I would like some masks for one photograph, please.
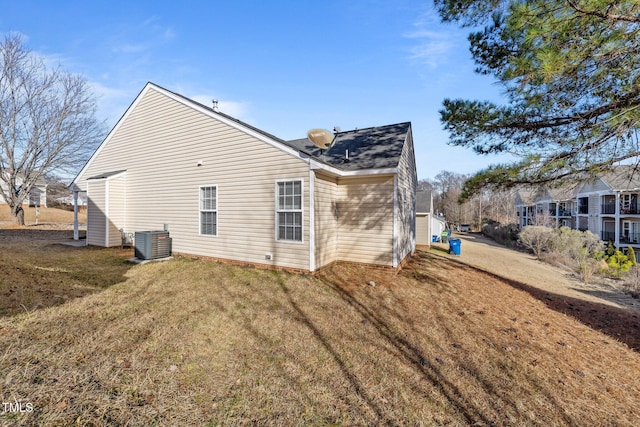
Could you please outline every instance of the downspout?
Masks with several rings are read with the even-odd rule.
[[[417,232],[416,215],[416,207],[417,199],[415,195],[415,188],[412,199],[412,209],[411,213],[412,217],[411,218],[412,224],[411,229],[412,227],[412,237],[411,235],[412,240],[411,245],[412,243],[412,248],[411,255],[415,254],[416,248],[416,236]]]
[[[109,213],[110,215],[109,208],[109,180],[107,179],[106,178],[104,188],[105,194],[104,198],[105,202],[105,237],[104,235],[105,241],[105,247],[109,247],[109,220],[110,222]]]
[[[616,248],[619,248],[620,242],[620,193],[616,191],[615,200],[615,217],[614,240],[615,238],[614,244]]]
[[[311,168],[311,164],[309,164],[309,210],[309,271],[311,272],[315,271],[315,266],[316,262],[315,257],[315,188],[315,173]]]

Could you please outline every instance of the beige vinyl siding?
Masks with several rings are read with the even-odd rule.
[[[166,223],[173,240],[173,251],[183,253],[309,270],[309,201],[308,165],[303,161],[244,132],[170,98],[151,88],[138,101],[76,182],[82,189],[86,185],[84,179],[107,171],[126,170],[126,231],[161,230]],[[277,242],[275,238],[275,202],[276,180],[300,179],[303,183],[303,242]],[[218,201],[218,236],[200,236],[199,231],[199,187],[216,184]],[[266,253],[272,254],[272,262],[265,259]]]
[[[105,246],[106,232],[106,183],[106,179],[100,180],[92,180],[88,182],[87,228],[87,245]]]
[[[432,239],[430,229],[430,220],[431,222],[430,214],[421,214],[416,216],[416,244],[421,245],[431,245]]]
[[[399,162],[398,168],[397,207],[398,211],[396,216],[397,220],[396,228],[397,236],[397,264],[401,261],[408,255],[414,252],[416,240],[415,236],[416,232],[415,213],[417,179],[412,137],[410,131],[407,136]]]
[[[316,267],[319,268],[336,260],[337,253],[338,237],[337,201],[338,193],[337,180],[317,173],[315,180],[315,185],[314,189],[315,193],[315,249]]]
[[[122,239],[120,229],[125,227],[126,215],[126,178],[124,174],[107,180],[108,202],[108,214],[109,220],[107,224],[108,228],[108,246],[118,246],[122,244]]]
[[[394,176],[373,176],[360,178],[341,178],[338,182],[338,259],[346,261],[379,264],[393,266],[393,212]]]

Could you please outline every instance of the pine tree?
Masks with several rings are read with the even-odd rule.
[[[632,248],[634,247],[629,246],[628,249],[627,256],[629,259],[632,265],[632,266],[636,266],[637,263],[634,249]]]
[[[585,177],[602,172],[621,160],[639,157],[640,151],[640,2],[635,0],[434,0],[443,21],[482,29],[469,34],[470,48],[479,73],[494,76],[503,87],[507,103],[502,105],[487,101],[448,99],[444,101],[441,119],[450,136],[450,144],[472,148],[480,154],[509,152],[522,156],[516,163],[491,166],[467,181],[464,194],[468,197],[479,189],[494,186],[502,187],[520,184],[544,184],[577,177]]]

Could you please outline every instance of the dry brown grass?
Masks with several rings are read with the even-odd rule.
[[[32,402],[33,413],[0,415],[1,425],[211,425],[226,424],[331,425],[640,425],[640,381],[637,374],[640,355],[621,342],[591,328],[500,278],[423,251],[400,274],[354,266],[335,266],[318,277],[272,272],[183,258],[137,266],[123,265],[125,254],[118,251],[41,245],[31,249],[43,248],[30,264],[54,269],[52,259],[75,258],[77,263],[60,268],[61,278],[81,274],[74,268],[84,265],[90,286],[103,289],[55,306],[0,318],[0,370],[5,376],[0,385],[0,401]],[[13,251],[14,245],[0,244],[1,253]],[[365,284],[375,279],[377,287]]]
[[[72,241],[73,232],[69,230],[58,230],[54,229],[42,230],[35,227],[28,226],[23,228],[0,229],[0,264],[2,268],[0,279],[0,316],[12,315],[61,304],[69,300],[99,291],[123,280],[123,274],[131,267],[118,255],[131,254],[117,249],[101,249],[89,247],[79,248],[62,248],[54,242]]]
[[[73,210],[68,210],[57,208],[50,208],[40,207],[39,210],[38,223],[40,226],[50,224],[73,224]],[[13,220],[8,205],[4,204],[0,204],[0,228],[4,228],[11,227]],[[25,216],[25,225],[35,225],[36,217],[36,209],[33,207],[28,207],[24,206]],[[79,211],[79,223],[86,223],[86,207],[81,207]]]

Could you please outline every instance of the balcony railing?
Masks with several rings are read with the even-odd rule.
[[[631,205],[633,206],[627,206],[625,207],[621,206],[620,211],[621,214],[640,214],[640,208],[639,210],[637,206],[635,206]]]
[[[555,218],[557,213],[558,217],[570,217],[573,215],[572,214],[571,210],[565,209],[561,209],[557,211],[554,209],[550,209],[549,211],[549,215]]]
[[[623,243],[640,243],[640,233],[630,233],[626,235],[622,235],[620,238],[620,242]]]
[[[616,212],[616,207],[615,203],[606,203],[601,205],[601,213],[604,214],[615,214]]]
[[[615,241],[615,232],[607,231],[602,231],[601,235],[601,239],[604,241]]]

